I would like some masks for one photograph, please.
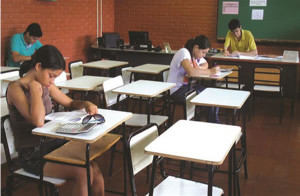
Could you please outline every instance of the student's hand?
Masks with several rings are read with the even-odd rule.
[[[210,69],[210,75],[214,75],[220,72],[220,68],[221,67],[217,66]]]
[[[38,82],[35,80],[34,80],[30,82],[28,87],[29,89],[29,91],[31,95],[35,95],[41,97],[42,97],[43,90],[42,89],[42,85]]]
[[[88,101],[85,101],[84,106],[85,109],[87,113],[91,115],[96,114],[98,113],[98,109],[96,105]]]
[[[224,50],[223,55],[225,56],[229,56],[230,54],[228,50]]]
[[[232,55],[239,55],[240,54],[239,51],[234,51],[233,50]]]

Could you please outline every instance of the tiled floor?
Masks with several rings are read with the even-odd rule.
[[[293,117],[290,116],[290,103],[287,99],[285,103],[283,122],[281,126],[278,123],[279,100],[272,100],[268,98],[257,98],[255,113],[247,123],[248,171],[248,179],[244,179],[244,173],[242,168],[240,176],[241,195],[248,196],[280,196],[284,195],[293,196],[300,195],[300,120],[300,101],[298,100],[295,105],[295,112]],[[122,164],[122,155],[117,153],[114,168],[114,173],[112,177],[108,176],[109,161],[110,152],[106,152],[103,156],[96,160],[100,165],[104,174],[106,188],[123,191]],[[136,176],[137,191],[139,195],[145,195],[148,191],[148,185],[145,180],[146,172],[142,172]],[[31,196],[38,195],[37,186],[34,184],[27,184],[14,193],[14,195],[27,196]],[[214,180],[214,184],[223,188],[227,195],[227,176],[223,174],[216,174]],[[59,188],[60,195],[70,195],[70,191],[72,184],[71,182]],[[178,162],[174,161],[169,161],[166,165],[167,172],[177,173],[173,171],[178,168]],[[196,171],[194,180],[206,180],[206,173]],[[5,185],[5,179],[7,174],[5,164],[1,170],[2,189]],[[189,174],[189,163],[184,176],[188,178]],[[181,116],[180,111],[182,110],[178,110],[177,120]],[[106,195],[115,195],[107,193]]]

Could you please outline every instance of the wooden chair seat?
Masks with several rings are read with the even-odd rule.
[[[253,90],[257,91],[261,91],[274,92],[280,92],[280,86],[276,86],[260,85],[255,85],[253,88]]]
[[[67,163],[84,165],[86,161],[86,144],[81,142],[74,141],[70,141],[61,147],[44,156],[44,158],[48,160],[59,161]],[[121,135],[114,134],[110,134],[108,133],[95,142],[90,145],[90,161],[94,159],[102,154],[112,147],[116,142],[120,140],[121,136]]]

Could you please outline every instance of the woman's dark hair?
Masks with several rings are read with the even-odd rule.
[[[192,56],[192,54],[193,48],[196,44],[197,45],[199,49],[204,49],[211,48],[211,44],[208,38],[204,35],[200,35],[195,38],[189,39],[186,43],[184,47],[190,52],[191,58]]]
[[[23,62],[21,65],[19,72],[20,77],[21,77],[31,69],[35,67],[36,63],[41,63],[41,67],[44,69],[63,70],[65,70],[65,62],[63,57],[59,50],[55,47],[51,45],[45,45],[40,48],[31,56],[31,60]]]

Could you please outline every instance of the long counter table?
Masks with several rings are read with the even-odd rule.
[[[171,61],[176,51],[171,53],[167,53],[163,51],[157,52],[156,53],[153,49],[152,51],[148,51],[147,49],[143,50],[125,49],[113,48],[103,48],[96,45],[92,45],[91,47],[94,55],[96,56],[96,59],[107,58],[113,60],[124,61],[128,62],[130,66],[136,66],[141,65],[146,63],[159,64],[170,64]]]
[[[278,66],[282,68],[283,72],[283,85],[285,97],[294,99],[297,91],[299,87],[299,77],[297,81],[297,74],[299,74],[300,68],[300,62],[286,62],[281,58],[268,58],[263,56],[259,56],[255,58],[250,58],[244,59],[236,57],[225,57],[220,53],[214,55],[209,58],[209,63],[214,65],[215,64],[233,64],[241,66],[240,73],[240,77],[241,83],[246,84],[248,87],[252,85],[253,81],[253,68],[256,66],[263,66],[267,68],[274,66]]]

